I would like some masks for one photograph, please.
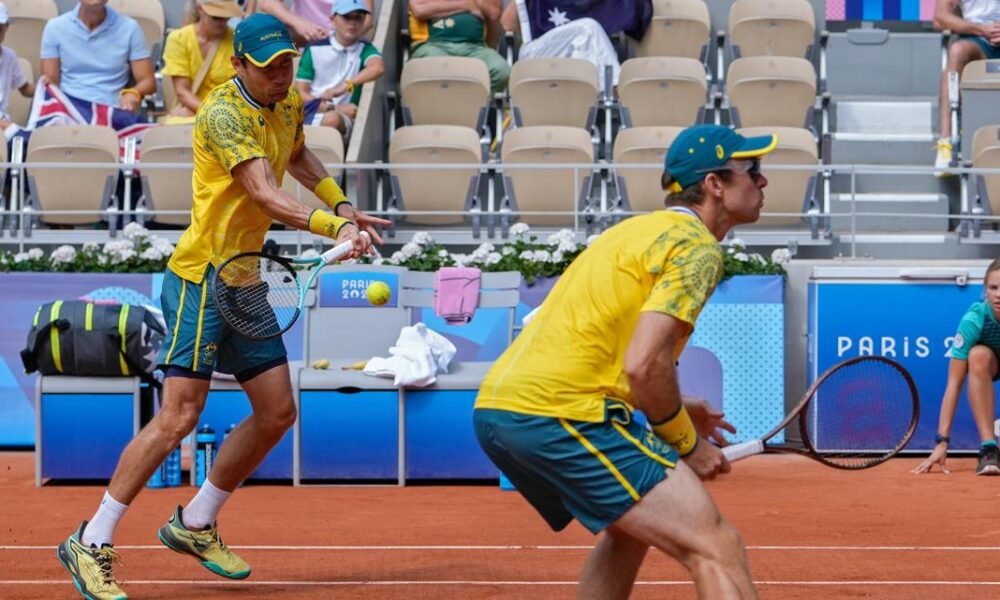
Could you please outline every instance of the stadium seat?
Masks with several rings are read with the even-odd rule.
[[[548,164],[593,164],[594,156],[593,140],[587,130],[577,127],[553,126],[516,127],[505,135],[501,153],[503,167],[504,195],[501,201],[501,229],[505,234],[511,221],[519,221],[534,226],[573,227],[577,222],[576,210],[586,213],[594,212],[589,199],[593,170],[585,168],[575,170],[563,167],[543,168],[506,168],[518,164],[537,166]],[[518,214],[519,211],[532,212],[560,212],[564,214]]]
[[[18,56],[27,59],[31,65],[33,73],[40,73],[40,48],[43,30],[48,20],[57,16],[58,12],[56,4],[53,0],[5,0],[10,19],[15,25],[8,28],[4,43],[14,49]]]
[[[815,37],[815,16],[811,4],[806,0],[737,0],[730,6],[729,17],[729,42],[734,58],[757,56],[787,56],[805,58],[811,58]]]
[[[813,211],[817,212],[821,211],[821,204],[817,196],[817,170],[769,170],[767,165],[807,165],[813,167],[819,164],[817,144],[812,132],[801,128],[779,127],[743,128],[738,132],[747,137],[774,134],[778,137],[778,145],[776,149],[762,158],[762,170],[768,180],[768,184],[764,191],[765,198],[764,213],[801,213]],[[791,225],[803,223],[803,217],[799,216],[769,217],[764,215],[757,223],[762,226],[775,225]]]
[[[162,48],[165,26],[165,17],[163,5],[159,0],[109,0],[109,6],[116,11],[135,19],[140,26],[147,41],[147,46],[153,54],[154,65],[158,62],[159,52],[154,50],[158,45]]]
[[[403,65],[400,83],[403,117],[403,125],[453,125],[482,130],[485,122],[490,93],[490,82],[488,69],[482,60],[465,57],[428,57],[408,61]]]
[[[597,67],[587,60],[570,58],[519,59],[512,67],[509,83],[509,90],[514,122],[516,126],[554,125],[590,129],[593,124],[599,89]]]
[[[193,157],[192,146],[193,124],[178,124],[176,125],[164,125],[148,129],[143,136],[141,163],[146,164],[162,163],[185,164],[188,169],[181,170],[169,168],[144,168],[140,165],[142,188],[140,206],[152,211],[185,211],[181,214],[152,214],[152,221],[157,224],[186,225],[190,224],[190,211],[192,204],[192,187]]]
[[[478,133],[471,128],[452,125],[415,125],[398,129],[390,141],[389,150],[390,173],[389,178],[390,213],[397,211],[451,211],[457,214],[403,214],[402,222],[420,225],[453,226],[472,221],[473,235],[477,235],[482,220],[474,214],[471,218],[458,212],[483,210],[478,188],[482,182],[479,164],[485,161]],[[469,164],[467,168],[425,170],[419,169],[393,169],[392,165]]]
[[[771,56],[766,57],[747,57],[734,60],[730,65],[727,75],[727,95],[731,122],[736,127],[769,127],[782,126],[811,128],[816,98],[816,74],[813,66],[806,58]]]
[[[28,173],[30,195],[29,204],[34,211],[46,211],[87,210],[91,214],[40,214],[40,220],[45,223],[63,225],[98,224],[107,218],[104,211],[117,209],[114,195],[119,172],[119,141],[115,130],[109,127],[92,125],[53,125],[36,129],[29,140],[25,162]],[[106,163],[108,167],[78,168],[42,168],[32,171],[31,163]]]
[[[22,126],[26,125],[30,114],[32,98],[22,96],[18,90],[9,90],[9,102],[8,111],[14,122]],[[36,80],[30,62],[26,59],[19,56],[18,60],[27,80],[33,82]]]
[[[306,126],[304,130],[307,147],[319,158],[324,165],[344,163],[345,149],[344,141],[341,133],[336,128],[319,126]],[[304,189],[295,178],[286,171],[283,181],[283,190],[312,208],[327,209],[326,205],[314,195],[311,190]],[[340,181],[343,171],[339,168],[331,168],[327,166],[327,172],[335,179]]]
[[[653,0],[653,15],[652,20],[641,41],[636,43],[635,52],[637,57],[656,56],[675,56],[706,60],[711,31],[709,10],[704,0]]]
[[[707,97],[707,85],[704,65],[695,59],[680,57],[646,57],[630,59],[623,64],[617,89],[622,112],[622,123],[624,127],[665,126],[686,126],[703,121]]]
[[[975,132],[971,149],[972,167],[978,169],[1000,169],[1000,125],[989,125],[980,128]],[[992,174],[977,174],[973,176],[974,184],[970,189],[973,200],[970,204],[970,212],[974,215],[1000,215],[1000,175]],[[983,222],[976,220],[972,224],[977,233],[982,228]],[[991,228],[992,223],[987,223],[987,227]]]
[[[663,127],[639,127],[620,130],[614,144],[613,162],[616,167],[620,165],[650,165],[650,169],[627,168],[615,170],[615,179],[618,192],[618,209],[627,212],[648,212],[663,208],[666,194],[662,189],[660,184],[664,161],[667,150],[683,127],[665,126]]]

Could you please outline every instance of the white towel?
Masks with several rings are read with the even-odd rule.
[[[364,369],[366,375],[388,378],[393,378],[395,386],[425,387],[435,383],[437,373],[447,373],[449,364],[458,350],[447,338],[430,329],[423,322],[402,328],[395,345],[389,348],[390,357],[374,357],[369,360]]]

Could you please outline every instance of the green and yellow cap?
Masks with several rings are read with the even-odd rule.
[[[274,16],[264,13],[255,13],[242,21],[236,26],[234,37],[234,49],[236,58],[247,58],[250,62],[259,67],[265,67],[281,54],[291,54],[298,56],[298,52],[285,25]]]
[[[747,138],[737,133],[733,129],[718,125],[707,124],[692,126],[682,131],[672,143],[665,158],[663,182],[664,188],[672,193],[676,193],[700,181],[707,173],[723,169],[727,161],[731,159],[739,160],[760,157],[774,150],[777,145],[777,136],[773,134]]]

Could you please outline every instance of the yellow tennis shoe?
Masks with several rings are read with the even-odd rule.
[[[114,562],[121,564],[120,556],[111,545],[104,545],[100,548],[93,546],[87,547],[82,542],[82,535],[88,521],[84,521],[76,532],[68,537],[57,549],[57,556],[64,567],[71,575],[74,585],[84,598],[91,600],[127,600],[127,596],[115,580],[112,569]]]
[[[193,556],[205,567],[218,575],[232,579],[243,579],[249,576],[251,571],[250,566],[240,557],[227,547],[218,534],[217,525],[203,531],[191,531],[184,526],[182,519],[182,507],[178,506],[173,516],[158,530],[158,539],[166,546],[176,552]]]

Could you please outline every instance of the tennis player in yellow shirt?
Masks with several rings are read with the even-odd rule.
[[[728,424],[703,401],[682,401],[675,365],[700,312],[723,274],[723,255],[718,243],[733,226],[758,220],[767,179],[760,172],[760,157],[776,147],[775,136],[745,138],[722,126],[700,125],[682,131],[667,152],[663,181],[668,209],[630,218],[604,232],[563,274],[534,318],[492,367],[481,385],[474,412],[474,424],[481,447],[554,530],[561,530],[575,518],[594,534],[603,532],[582,571],[577,597],[603,599],[627,598],[650,545],[672,556],[691,571],[700,599],[756,598],[740,536],[722,517],[700,481],[730,470],[721,450],[704,439]],[[651,431],[637,423],[632,412],[641,408],[651,424]]]
[[[285,348],[281,338],[259,341],[244,339],[227,328],[211,300],[214,269],[229,257],[245,251],[260,251],[272,219],[341,242],[352,241],[354,257],[369,251],[369,242],[358,233],[360,227],[381,244],[375,225],[389,225],[354,208],[314,154],[303,143],[303,102],[293,86],[293,59],[298,53],[284,25],[270,14],[255,14],[240,23],[235,32],[233,66],[238,76],[213,90],[201,104],[195,119],[192,223],[180,240],[163,279],[162,305],[169,332],[159,361],[166,375],[161,412],[127,445],[96,514],[58,547],[58,556],[84,597],[105,600],[127,598],[113,576],[112,563],[117,557],[111,538],[121,517],[157,467],[194,427],[204,406],[213,370],[235,375],[248,396],[254,413],[235,428],[221,447],[209,477],[191,502],[176,512],[158,531],[159,540],[170,549],[192,556],[205,567],[224,578],[241,579],[250,575],[250,566],[223,543],[216,527],[216,515],[238,485],[249,476],[295,421],[296,412]],[[328,205],[332,212],[313,210],[281,191],[281,182],[287,171]]]

